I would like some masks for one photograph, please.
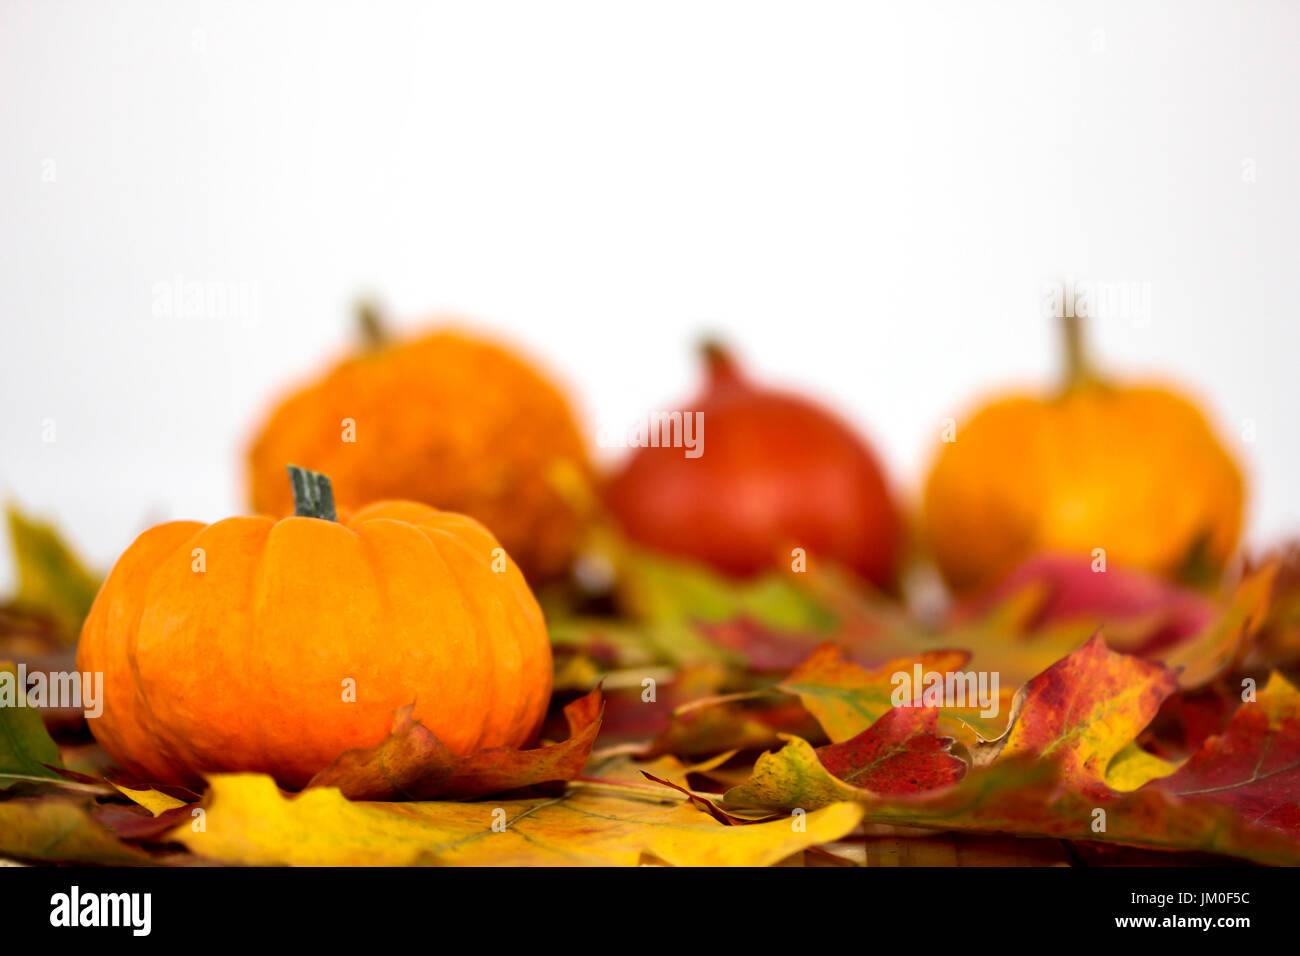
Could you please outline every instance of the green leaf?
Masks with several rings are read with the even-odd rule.
[[[99,581],[72,552],[59,534],[51,525],[31,519],[11,504],[6,510],[18,580],[17,604],[49,614],[59,625],[64,638],[69,643],[74,643],[99,588]]]
[[[0,855],[26,860],[83,864],[92,863],[116,865],[145,865],[153,862],[148,854],[123,842],[93,818],[84,802],[62,799],[21,799],[0,801]]]
[[[59,750],[47,732],[38,710],[17,703],[24,700],[16,669],[12,663],[0,661],[0,791],[20,782],[61,781],[61,777],[45,765],[61,766]]]
[[[803,589],[782,576],[771,574],[744,581],[730,579],[696,563],[669,559],[642,551],[630,552],[623,556],[620,569],[620,597],[634,617],[656,623],[682,622],[709,623],[749,616],[772,628],[794,631],[829,631],[836,624],[834,616]]]

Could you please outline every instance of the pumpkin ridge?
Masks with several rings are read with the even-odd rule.
[[[531,623],[531,628],[525,632],[520,632],[518,623],[514,624],[516,637],[520,644],[521,662],[525,671],[530,665],[540,666],[546,676],[545,684],[534,688],[527,700],[520,703],[516,710],[516,724],[530,712],[541,714],[530,726],[522,728],[521,733],[525,740],[531,737],[540,727],[545,718],[546,704],[551,694],[553,675],[550,662],[539,661],[538,647],[544,644],[549,652],[550,643],[544,614],[522,577],[522,573],[516,564],[513,569],[518,577],[518,583],[509,589],[514,604],[520,613],[520,617],[510,616],[512,622],[521,621]],[[456,538],[457,542],[464,546],[463,540]],[[542,641],[536,640],[539,633]]]
[[[466,608],[477,610],[480,604],[474,599],[453,562],[448,560],[440,544],[444,543],[427,532],[432,531],[442,539],[451,539],[454,543],[455,537],[445,530],[426,524],[419,526],[448,570],[451,581]],[[486,661],[488,696],[485,709],[489,715],[498,713],[498,697],[500,680],[497,649],[490,643]],[[478,736],[470,748],[471,752],[482,748],[485,740],[494,730],[489,719],[481,722]],[[473,614],[476,631],[482,626],[478,614]],[[497,636],[490,633],[489,638]]]
[[[247,636],[245,643],[246,658],[244,662],[247,673],[256,673],[252,669],[256,655],[263,645],[264,641],[257,597],[262,591],[267,562],[266,560],[270,534],[280,522],[273,519],[273,523],[266,536],[256,557],[255,564],[248,576],[248,580],[251,590],[249,598],[251,632]],[[273,765],[269,758],[264,738],[257,733],[251,736],[252,749],[256,752],[257,767],[269,767]]]
[[[472,611],[474,606],[469,600],[452,566],[430,535],[430,525],[422,523],[408,525],[417,534],[428,548],[438,571],[452,587],[460,611],[468,621],[475,621]],[[480,728],[479,735],[467,746],[466,753],[478,748],[483,732]],[[433,721],[424,718],[425,725],[436,731],[432,726]],[[495,679],[486,681],[489,687],[495,689]],[[480,679],[473,682],[475,689],[484,682]],[[443,680],[449,679],[450,675],[441,674]],[[481,654],[475,653],[476,661],[481,658]],[[494,656],[489,649],[488,658]],[[474,629],[477,633],[477,624],[473,624]],[[441,705],[437,705],[438,709],[442,709]],[[477,705],[479,709],[487,709]]]
[[[387,576],[380,573],[380,563],[376,542],[354,529],[346,529],[359,539],[366,566],[371,574],[371,585],[377,595],[380,612],[379,641],[390,640],[398,631],[392,587],[392,583]],[[392,519],[375,519],[398,525],[403,523]],[[385,737],[381,736],[368,746],[377,746]],[[412,710],[418,703],[418,699],[411,699]]]
[[[509,630],[515,645],[521,675],[528,672],[536,655],[532,653],[533,633],[521,633],[513,615],[505,614],[510,623]],[[524,600],[522,590],[508,579],[502,582],[507,588],[515,604],[523,613],[524,621],[531,622],[535,621],[540,628],[545,629],[544,619],[537,614],[538,609],[530,608]],[[514,701],[513,717],[510,723],[508,736],[513,739],[525,729],[530,733],[537,728],[522,728],[521,720],[534,709],[531,694],[528,698]],[[442,529],[435,529],[463,552],[472,557],[481,565],[490,565],[490,561],[470,546],[462,538]],[[507,576],[512,571],[519,574],[518,567],[507,568]],[[549,680],[545,696],[549,697]],[[507,553],[507,560],[512,560]],[[492,569],[493,574],[499,573]]]
[[[379,594],[384,625],[381,629],[381,640],[399,632],[397,617],[398,602],[394,597],[393,582],[386,576],[379,573],[380,562],[378,543],[360,532],[362,525],[376,524],[406,529],[403,533],[412,533],[422,538],[417,527],[410,522],[396,518],[376,517],[358,523],[357,529],[351,529],[361,540],[367,554],[369,565],[374,573],[376,590]],[[413,718],[421,703],[418,690],[412,690],[410,700],[403,697],[395,701],[396,707],[411,705]],[[383,740],[382,736],[373,743],[377,745]]]
[[[127,663],[133,679],[132,686],[141,716],[150,736],[158,740],[165,759],[174,764],[177,762],[177,754],[166,737],[161,735],[157,728],[164,726],[145,691],[138,659],[138,647],[142,622],[149,605],[148,597],[155,579],[168,562],[174,559],[182,552],[192,552],[194,542],[213,525],[205,523],[159,560],[148,573],[140,590],[139,614],[135,618],[126,638],[125,646]],[[172,783],[193,783],[176,779],[162,781]],[[157,772],[149,768],[151,774]]]
[[[124,661],[131,678],[128,692],[133,703],[131,714],[137,718],[151,712],[141,693],[137,667],[134,659],[140,623],[147,605],[144,599],[148,584],[173,553],[187,546],[208,525],[197,522],[175,521],[166,523],[141,533],[133,542],[132,548],[146,536],[165,527],[184,524],[194,526],[188,537],[178,538],[172,549],[155,556],[155,562],[151,565],[140,562],[133,568],[139,580],[135,582],[140,598],[132,603],[134,612],[128,626],[118,629],[123,636],[118,654],[110,646],[107,659],[97,640],[79,642],[77,670],[100,670],[105,673],[105,695],[110,694],[122,678],[120,664]],[[97,721],[109,721],[92,725],[110,728],[105,735],[121,750],[131,750],[132,727],[118,722],[116,714],[107,709]],[[111,612],[105,607],[92,607],[87,623],[93,631],[107,632],[111,622],[102,619]],[[132,759],[126,769],[142,777],[148,777],[155,772]],[[116,584],[118,568],[116,564],[109,576]],[[110,602],[98,594],[95,604]],[[121,595],[114,595],[112,601],[122,601]],[[83,666],[97,663],[98,667]]]

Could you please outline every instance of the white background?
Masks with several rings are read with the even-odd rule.
[[[1093,344],[1118,374],[1165,373],[1199,393],[1251,476],[1250,539],[1261,544],[1300,530],[1300,453],[1296,440],[1300,143],[1296,56],[1300,6],[1293,3],[885,3],[366,3],[0,2],[0,11],[0,494],[64,524],[89,558],[105,567],[144,525],[173,516],[211,520],[243,510],[241,451],[270,397],[346,346],[351,302],[367,289],[380,295],[404,326],[449,311],[488,322],[557,370],[580,400],[593,441],[597,424],[683,403],[696,389],[690,344],[704,328],[728,333],[760,376],[823,396],[872,436],[900,490],[913,495],[943,420],[1007,381],[1048,382],[1058,369],[1053,330],[1040,312],[1044,283],[1059,278],[1144,284],[1151,314],[1094,321]],[[256,318],[155,316],[155,286],[182,280],[256,290]]]

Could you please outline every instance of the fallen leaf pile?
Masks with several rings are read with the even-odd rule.
[[[1293,549],[1249,564],[1223,593],[1193,592],[1117,570],[1098,575],[1065,559],[1031,561],[993,591],[927,621],[828,568],[736,584],[701,569],[623,549],[614,555],[616,591],[602,607],[552,595],[547,610],[556,651],[556,698],[541,740],[529,750],[493,749],[456,757],[405,708],[394,715],[391,735],[371,748],[344,752],[300,793],[284,792],[265,774],[212,773],[202,794],[135,780],[108,764],[77,719],[33,707],[0,706],[0,857],[17,861],[142,865],[251,864],[330,865],[733,865],[976,862],[1242,861],[1300,865],[1300,560]],[[1,692],[15,685],[18,661],[30,668],[66,656],[95,580],[50,531],[11,514],[23,589],[0,619]],[[984,675],[989,700],[928,699],[920,685],[900,697],[899,675]]]

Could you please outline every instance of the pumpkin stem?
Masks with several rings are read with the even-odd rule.
[[[1062,329],[1064,353],[1064,385],[1067,390],[1096,381],[1097,377],[1089,359],[1086,346],[1084,342],[1083,318],[1075,314],[1064,314],[1062,318]]]
[[[714,387],[725,384],[736,384],[742,382],[744,377],[729,349],[720,340],[708,335],[700,341],[699,350],[705,364],[710,385]]]
[[[336,521],[337,517],[331,483],[326,475],[315,472],[291,464],[286,466],[290,477],[293,493],[296,516],[316,518],[329,521]]]
[[[370,299],[362,299],[356,306],[356,319],[363,343],[367,348],[376,349],[388,343],[392,337],[384,317],[383,311],[376,302]]]

